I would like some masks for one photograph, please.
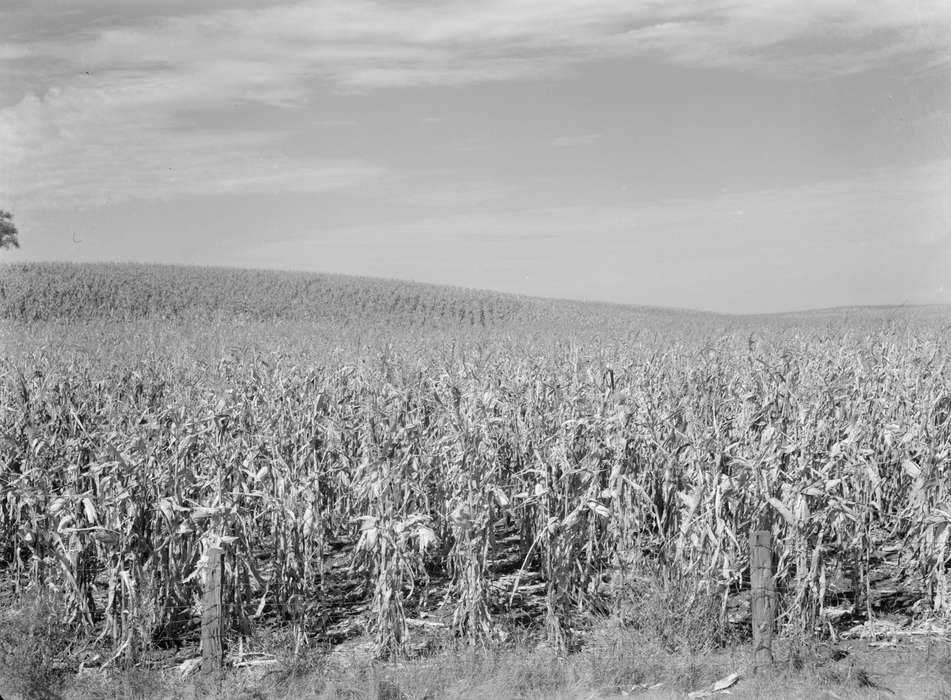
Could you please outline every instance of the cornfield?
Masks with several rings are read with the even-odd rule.
[[[951,398],[945,337],[931,326],[908,324],[853,332],[807,327],[750,335],[746,327],[704,337],[530,338],[516,336],[368,343],[348,353],[309,350],[306,338],[295,348],[224,350],[192,355],[133,336],[109,356],[60,345],[12,352],[0,365],[0,576],[21,590],[36,589],[59,595],[78,637],[109,646],[113,661],[133,661],[153,646],[194,639],[206,553],[213,545],[225,551],[229,637],[250,637],[260,624],[294,624],[307,635],[325,634],[353,611],[381,656],[402,653],[422,618],[441,619],[457,638],[490,645],[532,593],[539,601],[531,619],[559,648],[571,645],[588,616],[624,612],[632,582],[648,570],[686,583],[692,594],[719,600],[719,624],[728,625],[730,603],[749,586],[748,534],[753,528],[773,531],[779,624],[791,632],[822,635],[845,601],[854,614],[872,616],[902,598],[923,614],[951,613],[947,566],[951,555]],[[885,559],[890,562],[888,586],[871,586]],[[321,348],[340,348],[340,342],[324,337]]]

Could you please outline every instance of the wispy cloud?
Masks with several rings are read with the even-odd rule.
[[[563,136],[557,137],[552,140],[552,145],[556,147],[568,147],[588,145],[593,143],[599,140],[602,135],[598,133]]]
[[[421,185],[415,182],[411,193],[399,192],[387,195],[397,201],[419,207],[431,209],[459,208],[463,209],[503,200],[513,192],[512,188],[503,186],[493,181],[463,181],[454,183],[428,183]]]
[[[11,61],[24,58],[30,55],[27,47],[19,45],[4,44],[0,44],[0,61]],[[2,16],[0,16],[0,20],[2,20]]]
[[[386,174],[384,167],[356,159],[336,158],[302,158],[286,153],[279,135],[270,131],[178,129],[174,121],[176,110],[193,103],[190,92],[200,86],[202,81],[147,79],[140,74],[135,80],[102,82],[95,87],[52,89],[42,98],[28,96],[12,107],[0,111],[0,153],[4,154],[4,175],[0,177],[0,195],[5,200],[41,208],[83,208],[138,198],[151,199],[190,194],[269,193],[292,191],[318,191],[362,184]]]
[[[951,44],[951,6],[944,0],[803,0],[695,0],[675,3],[658,0],[502,0],[401,3],[375,0],[315,1],[251,9],[238,9],[141,20],[78,35],[68,41],[39,42],[34,52],[99,68],[154,64],[157,56],[168,65],[191,66],[213,62],[237,62],[245,68],[256,66],[248,81],[266,90],[296,82],[304,75],[321,75],[345,86],[365,88],[409,84],[453,84],[524,77],[563,69],[578,61],[632,55],[650,51],[683,63],[743,66],[758,69],[852,72],[903,56],[947,57]]]
[[[46,78],[64,75],[63,65],[86,71],[198,72],[207,78],[232,73],[222,84],[208,83],[214,94],[253,90],[253,99],[285,101],[301,95],[303,81],[316,75],[350,88],[462,83],[514,79],[560,71],[582,61],[654,53],[682,63],[823,74],[854,72],[900,58],[917,57],[923,64],[951,56],[951,5],[944,0],[747,0],[695,0],[674,3],[657,0],[502,0],[401,3],[377,0],[309,1],[274,5],[258,9],[226,9],[167,17],[136,16],[125,2],[115,1],[116,25],[92,26],[65,36],[0,47],[0,56],[17,57],[29,54],[59,62]]]
[[[99,20],[59,36],[50,26],[32,36],[25,29],[0,47],[0,74],[23,91],[17,102],[8,93],[0,113],[0,147],[6,173],[0,177],[0,195],[61,206],[118,199],[213,191],[247,191],[257,188],[318,189],[350,185],[381,174],[383,167],[357,158],[340,160],[287,154],[281,145],[287,134],[276,127],[251,132],[223,127],[210,134],[180,129],[177,119],[183,111],[253,104],[270,109],[286,109],[309,104],[315,84],[324,83],[344,91],[515,80],[563,73],[586,61],[652,54],[677,63],[814,76],[840,75],[902,60],[926,66],[939,64],[951,55],[951,4],[944,0],[747,0],[710,0],[673,3],[658,0],[500,0],[402,3],[377,0],[315,1],[197,12],[184,2],[174,6],[187,14],[158,16],[122,0],[99,0]],[[581,145],[568,135],[554,145]]]

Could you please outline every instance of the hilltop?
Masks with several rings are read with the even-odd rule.
[[[319,273],[128,263],[31,263],[0,265],[0,319],[24,322],[157,319],[182,320],[237,318],[252,321],[309,321],[395,325],[405,327],[486,329],[533,326],[582,328],[588,325],[619,327],[718,320],[717,314],[670,309],[538,298],[513,294],[403,281]]]
[[[574,333],[618,334],[634,331],[701,330],[712,332],[846,324],[875,324],[892,321],[951,322],[951,305],[842,307],[773,314],[735,315],[680,309],[546,298],[397,280],[319,273],[135,263],[29,263],[25,264],[0,264],[0,319],[19,322],[112,320],[117,321],[155,320],[188,321],[240,319],[253,322],[300,321],[388,328],[488,331],[568,330]]]

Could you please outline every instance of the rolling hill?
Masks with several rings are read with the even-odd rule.
[[[872,323],[899,320],[951,322],[951,306],[878,306],[832,308],[789,313],[742,316],[677,309],[544,298],[395,280],[316,273],[129,263],[30,263],[26,264],[0,264],[0,319],[16,322],[114,320],[189,320],[238,318],[250,321],[300,321],[387,327],[485,330],[526,329],[570,329],[574,332],[616,333],[640,329],[700,328],[706,330],[824,325],[845,322]]]
[[[0,318],[22,322],[66,320],[74,321],[109,319],[125,321],[143,319],[192,320],[206,318],[240,318],[253,321],[317,321],[418,327],[488,329],[516,326],[583,327],[588,325],[630,327],[638,324],[717,320],[717,314],[659,308],[551,299],[395,280],[312,273],[125,263],[32,263],[0,265]]]

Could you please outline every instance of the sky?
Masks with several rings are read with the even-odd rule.
[[[748,313],[860,304],[951,303],[951,2],[944,0],[349,0],[286,2],[279,0],[4,0],[0,5],[0,207],[14,213],[22,248],[0,251],[0,260],[136,261],[306,270],[407,279],[536,295]]]

